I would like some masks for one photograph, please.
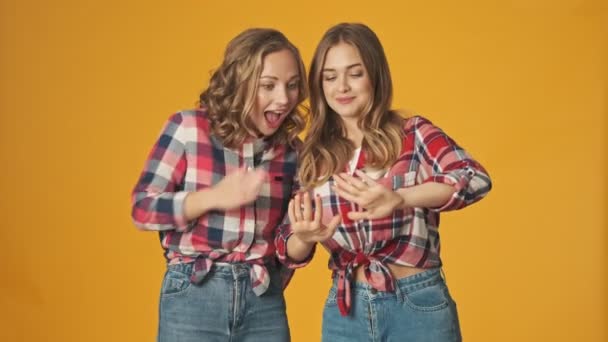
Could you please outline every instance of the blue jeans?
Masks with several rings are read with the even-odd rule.
[[[400,341],[428,342],[461,341],[461,336],[456,306],[449,293],[443,278],[439,269],[431,269],[414,275],[397,280],[396,292],[384,292],[373,289],[370,285],[363,283],[355,283],[351,291],[352,303],[349,315],[345,317],[341,316],[336,301],[337,287],[335,281],[328,295],[323,313],[322,332],[322,340],[326,342],[357,341],[383,342]]]
[[[158,341],[163,342],[220,342],[284,342],[290,340],[285,303],[279,272],[275,267],[267,266],[271,277],[269,288],[262,296],[256,296],[252,290],[250,278],[250,266],[246,264],[235,264],[223,266],[215,265],[200,285],[192,284],[189,279],[192,269],[192,264],[168,265],[162,285],[160,299]]]

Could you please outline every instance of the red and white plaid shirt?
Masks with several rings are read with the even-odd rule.
[[[440,242],[438,230],[440,212],[459,209],[478,201],[488,193],[491,188],[491,182],[486,170],[440,129],[423,117],[415,116],[405,120],[403,146],[402,153],[396,162],[387,170],[364,170],[368,175],[392,190],[413,186],[428,182],[442,183],[454,186],[456,191],[449,201],[439,208],[411,208],[396,210],[391,216],[381,219],[352,221],[345,215],[349,212],[359,210],[358,206],[338,196],[331,188],[334,183],[332,178],[313,190],[313,195],[319,195],[322,200],[323,220],[329,220],[339,213],[342,217],[342,221],[332,238],[322,243],[330,254],[329,266],[338,278],[338,288],[337,299],[341,313],[345,315],[349,312],[351,300],[350,289],[356,267],[362,266],[368,282],[375,288],[382,291],[394,291],[394,280],[386,264],[425,268],[433,268],[441,266],[440,251]],[[287,217],[277,238],[277,249],[280,259],[286,260],[286,241],[292,233]],[[349,169],[349,173],[353,175],[355,168],[364,168],[364,152],[358,163],[351,163],[358,166]]]
[[[210,270],[214,262],[232,263],[243,262],[251,264],[251,276],[254,292],[259,295],[265,292],[268,287],[270,279],[266,265],[276,262],[274,241],[275,233],[285,214],[290,199],[297,165],[297,152],[287,145],[272,146],[263,139],[252,140],[244,143],[239,149],[227,149],[216,136],[210,135],[210,124],[204,109],[177,112],[169,119],[148,158],[141,176],[132,193],[132,215],[135,225],[141,229],[159,231],[162,246],[169,264],[195,262],[191,282],[201,282]],[[244,167],[265,169],[269,175],[255,202],[233,210],[225,211],[210,211],[188,223],[183,212],[183,204],[187,193],[211,187],[221,181],[225,175]],[[283,283],[285,287],[293,271],[283,273]]]

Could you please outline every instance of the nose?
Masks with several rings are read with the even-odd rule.
[[[287,105],[288,101],[288,97],[287,90],[285,87],[276,87],[275,102],[280,105]]]
[[[338,91],[342,93],[348,92],[350,90],[350,86],[349,86],[347,77],[340,77],[338,81],[339,81],[338,87]]]

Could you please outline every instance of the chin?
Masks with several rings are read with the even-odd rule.
[[[353,112],[349,111],[350,112],[336,112],[341,118],[345,119],[350,118],[354,118],[358,116]]]
[[[278,130],[279,129],[270,129],[268,128],[261,132],[264,137],[269,137],[275,134]]]
[[[339,116],[343,118],[345,118],[354,117],[356,112],[357,111],[351,110],[345,110],[344,108],[336,107],[336,109],[332,108],[333,111]],[[339,110],[336,110],[337,109]]]

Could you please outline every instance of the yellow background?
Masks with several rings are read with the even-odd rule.
[[[607,341],[607,247],[606,227],[608,98],[608,4],[606,0],[526,1],[405,1],[399,5],[375,1],[152,1],[0,0],[0,159],[2,278],[0,282],[0,341],[152,341],[156,332],[158,295],[164,264],[156,234],[137,231],[130,222],[130,193],[148,152],[168,115],[180,109],[191,108],[220,59],[227,42],[240,31],[251,26],[277,27],[299,46],[307,65],[324,30],[340,21],[361,21],[371,26],[383,42],[393,74],[396,108],[412,109],[432,119],[486,166],[495,182],[493,192],[476,206],[442,216],[443,255],[449,286],[457,301],[465,341]],[[319,341],[322,305],[329,285],[326,252],[320,252],[310,267],[297,273],[286,294],[293,341]]]

